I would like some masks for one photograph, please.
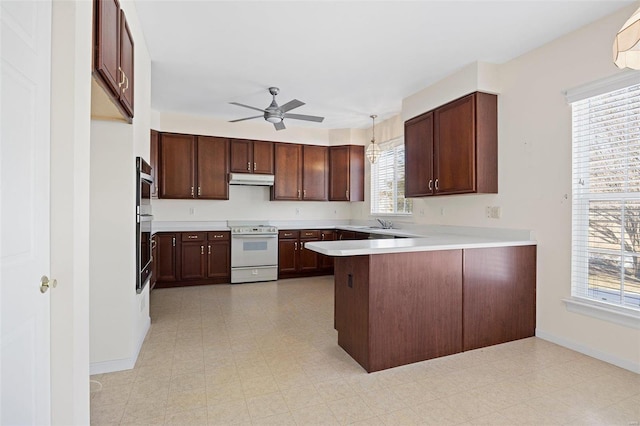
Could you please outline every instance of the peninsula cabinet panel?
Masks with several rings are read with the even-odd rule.
[[[218,199],[225,200],[229,199],[229,187],[228,183],[229,163],[229,140],[224,138],[202,136],[198,136],[197,141],[197,198],[202,199]]]
[[[329,201],[364,201],[364,146],[346,145],[344,146],[333,146],[329,148]]]
[[[463,350],[469,350],[533,336],[535,332],[536,316],[536,246],[489,248],[479,249],[465,249],[463,265],[464,277],[464,344]]]
[[[302,145],[297,144],[275,143],[274,150],[275,163],[274,166],[274,184],[272,188],[272,200],[302,200]]]
[[[328,177],[329,173],[328,152],[328,146],[303,145],[303,200],[323,201],[327,201],[328,197]]]
[[[433,190],[433,113],[431,112],[410,120],[405,123],[405,194],[408,197],[415,197],[431,195]]]
[[[194,195],[196,139],[193,135],[186,135],[163,133],[160,136],[160,145],[159,154],[160,168],[159,173],[160,181],[158,190],[159,198],[182,199],[191,199]]]

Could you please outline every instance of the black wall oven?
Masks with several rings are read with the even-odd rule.
[[[153,217],[151,213],[151,185],[153,181],[151,174],[151,168],[149,164],[140,157],[136,157],[136,164],[137,187],[136,202],[136,266],[137,270],[136,285],[137,292],[140,293],[151,277],[152,271],[152,248],[151,244],[152,224]]]

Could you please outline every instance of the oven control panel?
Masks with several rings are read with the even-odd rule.
[[[277,234],[278,231],[276,227],[270,226],[259,226],[255,227],[235,227],[231,228],[231,232],[236,235],[241,234]]]

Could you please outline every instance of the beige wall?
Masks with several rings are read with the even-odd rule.
[[[473,65],[405,100],[402,113],[404,118],[409,118],[471,91],[474,84],[483,89],[483,80],[499,90],[498,114],[499,140],[499,193],[494,195],[472,195],[414,199],[414,222],[419,223],[526,229],[533,230],[538,243],[537,334],[542,337],[640,372],[640,334],[638,330],[567,311],[561,299],[570,297],[571,239],[571,109],[564,99],[563,91],[619,72],[612,62],[611,47],[613,36],[635,8],[630,7],[489,71],[497,78],[479,78],[474,81],[474,73],[479,76],[483,73]],[[485,206],[501,206],[503,216],[498,220],[485,218]],[[362,211],[356,218],[366,219],[368,211]]]
[[[125,0],[119,3],[125,13],[135,45],[135,99],[133,124],[120,121],[91,120],[91,168],[90,187],[91,193],[90,238],[90,356],[92,374],[132,368],[150,323],[149,312],[149,291],[147,286],[140,295],[136,293],[136,270],[135,203],[136,191],[135,156],[141,156],[149,161],[149,132],[151,120],[150,97],[151,63],[134,5],[131,1]]]

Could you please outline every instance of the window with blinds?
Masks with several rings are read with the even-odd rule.
[[[376,163],[371,166],[371,214],[411,214],[412,208],[412,200],[405,198],[404,147],[404,140],[401,138],[380,144],[381,154]]]
[[[572,102],[573,154],[572,257],[572,296],[640,310],[640,83],[625,87]]]

